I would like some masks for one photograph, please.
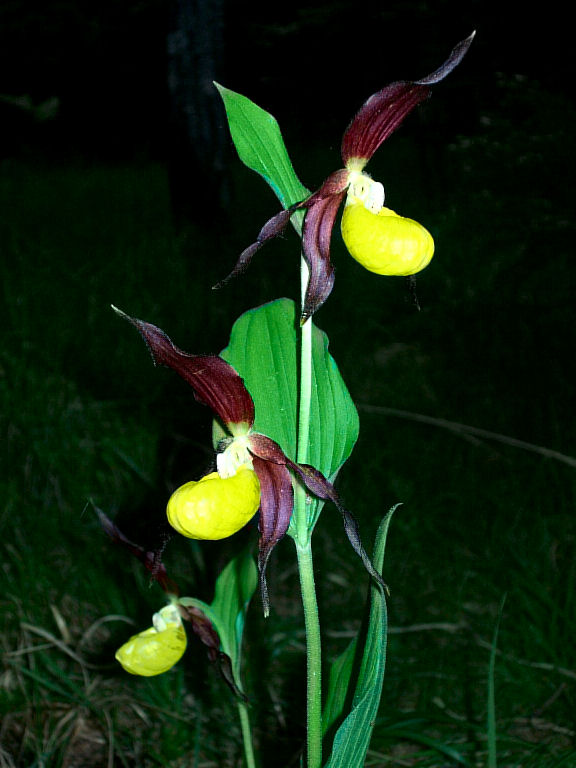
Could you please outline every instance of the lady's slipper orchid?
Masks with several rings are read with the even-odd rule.
[[[312,316],[330,295],[334,281],[334,272],[330,259],[330,240],[337,213],[346,196],[346,205],[342,222],[343,239],[352,256],[370,271],[384,275],[412,275],[421,270],[430,262],[435,247],[431,236],[418,222],[400,216],[384,206],[384,187],[364,173],[364,168],[375,152],[419,103],[429,97],[432,85],[441,81],[461,62],[474,37],[474,33],[457,45],[439,69],[419,80],[394,82],[369,98],[353,119],[343,136],[341,151],[344,168],[332,173],[315,193],[277,214],[264,225],[255,242],[241,254],[233,271],[215,287],[220,287],[231,278],[243,272],[262,245],[283,231],[296,211],[306,209],[303,230],[303,252],[310,274],[303,307],[302,322]]]
[[[177,610],[181,618],[189,622],[194,633],[206,648],[209,660],[217,665],[225,682],[236,695],[243,699],[245,698],[234,677],[231,660],[229,656],[221,650],[221,639],[211,619],[197,606],[192,604],[188,598],[179,598],[180,591],[177,585],[168,575],[165,567],[160,558],[161,550],[150,552],[128,539],[116,525],[102,511],[95,509],[104,530],[113,541],[127,550],[139,560],[166,593],[170,601],[170,605],[160,611],[153,620],[153,627],[134,636],[120,648],[115,656],[129,673],[150,676],[168,671],[180,658],[182,653],[176,659],[180,634],[173,629],[177,626],[177,620],[173,609]],[[162,625],[160,620],[164,621],[166,628]]]
[[[434,242],[431,235],[424,227],[414,220],[400,216],[390,209],[383,206],[373,211],[349,191],[341,223],[342,235],[350,255],[369,271],[382,275],[410,276],[417,273],[427,266],[434,254]]]
[[[239,531],[260,508],[259,529],[260,533],[258,565],[265,616],[270,612],[265,575],[267,562],[274,547],[287,531],[293,510],[292,473],[299,478],[310,492],[319,498],[332,501],[342,514],[346,533],[355,551],[361,558],[370,575],[385,589],[382,577],[374,568],[360,541],[357,523],[341,502],[332,484],[315,468],[290,460],[276,442],[264,435],[253,431],[255,416],[254,403],[242,379],[232,366],[219,356],[191,355],[177,348],[165,333],[155,326],[124,314],[115,308],[116,312],[133,324],[141,334],[149,349],[155,364],[170,367],[192,387],[196,398],[210,408],[230,436],[221,441],[217,458],[217,471],[194,483],[187,483],[174,493],[168,504],[168,519],[177,531],[188,537],[203,539],[222,538]]]
[[[178,662],[186,650],[187,640],[180,613],[176,605],[171,604],[166,606],[153,616],[153,626],[131,637],[116,653],[116,658],[125,670],[130,674],[142,676],[154,676],[166,672]]]
[[[189,538],[204,540],[219,540],[235,534],[253,518],[260,505],[260,483],[250,460],[250,465],[242,463],[230,477],[221,477],[218,472],[211,473],[197,481],[190,481],[176,490],[168,501],[167,514],[169,523],[177,532]]]

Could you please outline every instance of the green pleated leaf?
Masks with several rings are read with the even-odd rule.
[[[349,456],[357,440],[359,431],[359,420],[358,413],[336,364],[328,349],[329,342],[326,334],[314,325],[312,347],[313,367],[310,436],[308,450],[308,462],[321,471],[331,481]]]
[[[241,375],[255,402],[255,431],[261,432],[277,442],[290,459],[296,460],[297,440],[298,322],[294,302],[288,299],[279,299],[242,314],[233,326],[229,345],[221,354]],[[327,335],[314,326],[313,333],[313,375],[308,462],[329,478],[333,477],[350,454],[358,436],[358,414],[336,364],[328,350]]]
[[[235,558],[226,566],[217,579],[215,587],[215,596],[210,608],[218,618],[223,646],[227,646],[235,674],[239,672],[239,664],[246,612],[250,601],[258,585],[258,577],[257,568],[253,557],[247,553],[243,553]]]
[[[356,658],[352,661],[350,646],[344,653],[345,658],[335,661],[341,674],[330,676],[334,684],[349,685],[351,671],[356,667],[358,671],[354,693],[352,697],[351,710],[336,732],[333,742],[331,756],[323,768],[363,768],[379,706],[384,678],[386,655],[387,631],[387,611],[385,595],[379,587],[372,583],[370,589],[370,613],[363,646],[359,641],[356,646]],[[380,525],[376,537],[373,559],[373,563],[377,570],[382,571],[388,526],[396,505],[387,514]],[[339,706],[350,697],[350,691],[330,690],[327,701],[329,705],[323,725],[327,728],[334,721]]]
[[[219,575],[216,581],[214,599],[210,605],[196,598],[183,597],[178,600],[181,605],[197,607],[211,621],[218,634],[223,652],[230,658],[232,671],[237,685],[239,688],[241,648],[246,614],[250,601],[256,589],[258,582],[257,568],[253,557],[249,553],[244,552],[232,559]]]
[[[340,655],[331,663],[329,671],[328,688],[322,714],[322,732],[324,736],[342,715],[348,695],[349,684],[357,656],[357,646],[358,638],[354,638]]]
[[[294,170],[287,151],[276,119],[270,114],[245,97],[216,83],[225,107],[232,138],[240,158],[247,166],[261,175],[271,187],[285,208],[309,196],[309,192],[300,182]]]

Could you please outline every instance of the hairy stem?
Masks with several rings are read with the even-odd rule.
[[[320,627],[315,588],[311,543],[309,539],[304,546],[296,545],[305,622],[307,654],[307,743],[306,762],[307,768],[320,768],[322,761],[322,700],[321,677],[321,642]]]

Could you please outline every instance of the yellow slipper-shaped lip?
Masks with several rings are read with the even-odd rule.
[[[343,215],[341,227],[343,239],[352,257],[368,270],[379,275],[404,276],[415,274],[428,265],[434,253],[434,244],[432,236],[424,227],[414,220],[400,216],[390,209],[383,206],[377,213],[370,212],[361,202],[351,202],[346,205]]]
[[[207,475],[200,480],[188,482],[175,491],[168,502],[167,513],[169,523],[179,533],[189,538],[204,540],[218,540],[231,536],[241,529],[256,513],[260,504],[260,485],[256,473],[249,466],[241,465],[232,477],[223,478],[216,472]]]

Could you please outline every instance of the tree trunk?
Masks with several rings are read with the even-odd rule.
[[[172,13],[167,41],[168,63],[168,83],[170,98],[170,121],[168,161],[173,208],[177,224],[183,224],[187,221],[213,219],[221,213],[226,201],[224,170],[224,159],[227,143],[223,106],[213,83],[222,64],[224,0],[173,0]]]

